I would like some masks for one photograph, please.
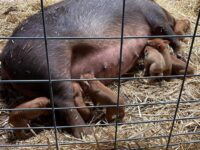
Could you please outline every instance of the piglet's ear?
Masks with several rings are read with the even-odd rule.
[[[166,44],[170,44],[170,41],[168,40],[164,40],[162,41]]]

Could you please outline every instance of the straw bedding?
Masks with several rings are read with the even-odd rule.
[[[159,84],[148,84],[146,79],[141,79],[139,80],[127,81],[122,83],[121,90],[121,95],[126,98],[126,104],[150,103],[165,102],[176,102],[178,98],[182,81],[181,79],[173,79],[169,82],[163,81]],[[118,125],[118,139],[122,139],[141,138],[141,140],[135,140],[118,142],[119,149],[127,149],[144,147],[146,149],[155,149],[151,146],[166,144],[167,138],[144,138],[147,137],[152,137],[164,135],[168,135],[171,126],[171,122],[166,121],[160,123],[136,124]],[[40,8],[40,4],[37,2],[33,2],[30,0],[25,0],[21,4],[22,0],[16,0],[14,1],[0,1],[0,36],[9,36],[17,25],[28,16],[37,12]],[[93,128],[94,134],[87,137],[83,137],[83,139],[77,139],[64,132],[58,132],[58,136],[59,142],[89,142],[93,140],[94,144],[76,144],[63,146],[61,143],[60,149],[76,150],[79,149],[96,149],[100,150],[107,149],[113,149],[113,142],[105,143],[100,143],[97,141],[105,141],[114,140],[115,129],[112,125],[108,127],[97,127]],[[128,107],[126,109],[126,115],[123,122],[135,122],[155,120],[161,120],[172,119],[176,105],[172,103],[171,104],[157,105],[144,105]],[[177,118],[190,117],[200,117],[200,111],[199,109],[200,105],[198,101],[200,96],[200,81],[198,77],[193,77],[186,80],[181,98],[181,102],[197,100],[197,102],[193,103],[181,103],[178,113]],[[165,8],[177,18],[186,18],[190,20],[192,24],[191,34],[193,32],[200,1],[198,0],[156,0],[159,4]],[[8,135],[6,131],[0,131],[0,144],[20,144],[20,143],[27,144],[49,144],[49,147],[42,148],[34,147],[34,149],[52,149],[56,148],[50,145],[55,142],[53,130],[44,130],[38,133],[34,133],[33,137],[23,141],[16,141],[8,143]],[[187,120],[180,120],[175,123],[173,134],[192,132],[200,132],[200,119],[189,119]],[[200,39],[196,38],[194,45],[190,63],[195,69],[196,74],[199,74],[200,70],[199,66],[200,62],[200,53],[199,48]],[[188,135],[173,136],[170,143],[182,143],[196,140],[200,140],[199,134],[192,134]],[[188,150],[189,149],[196,149],[200,148],[200,143],[196,143],[194,144],[180,144],[172,147],[172,149]],[[0,111],[0,127],[8,127],[7,118],[9,113]],[[182,48],[187,59],[189,49],[191,42],[191,38],[187,44],[182,43]],[[137,69],[134,72],[134,76],[143,76],[143,69]],[[56,2],[56,0],[46,0],[44,5],[50,5]],[[117,84],[115,83],[109,86],[117,93]],[[1,50],[7,40],[0,40],[0,50]],[[1,99],[0,106],[2,108],[6,107],[3,102]],[[21,149],[33,149],[33,147],[27,147],[25,148],[18,148]]]

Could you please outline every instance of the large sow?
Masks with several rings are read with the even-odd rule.
[[[121,36],[121,24],[123,0],[66,0],[45,8],[45,17],[47,36],[50,37],[92,37]],[[52,79],[63,79],[80,78],[80,74],[91,73],[96,77],[117,77],[119,64],[120,52],[120,39],[110,40],[88,40],[84,39],[74,40],[55,40],[52,39],[48,41],[48,49],[51,74]],[[2,62],[2,73],[3,79],[12,79],[16,80],[25,79],[48,79],[47,63],[44,40],[28,39],[9,40],[5,47],[1,56]],[[124,27],[124,36],[140,36],[162,34],[174,34],[173,27],[174,29],[175,20],[171,15],[152,0],[126,0]],[[139,56],[145,47],[147,39],[143,38],[129,39],[124,40],[122,58],[122,63],[121,74],[126,73],[129,69],[133,67]],[[43,25],[41,11],[21,23],[11,35],[15,37],[43,37]],[[74,107],[72,82],[53,82],[54,103],[56,107]],[[49,83],[11,83],[11,86],[20,94],[28,98],[46,97],[49,98]],[[84,125],[85,123],[77,109],[65,109],[57,111],[66,125]],[[71,129],[73,135],[80,138],[81,132],[89,132],[88,128],[79,127]],[[170,39],[171,45],[175,50],[179,50],[179,42],[175,39]]]

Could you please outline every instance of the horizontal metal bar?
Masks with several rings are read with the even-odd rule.
[[[129,125],[144,124],[157,123],[170,122],[174,120],[172,119],[162,119],[160,120],[147,120],[143,121],[127,122],[121,122],[117,124],[119,125]],[[58,126],[55,128],[60,129],[70,128],[85,127],[96,127],[115,126],[115,123],[110,123],[106,124],[92,124],[82,125],[66,126]],[[47,126],[49,127],[42,126],[44,127],[19,127],[7,128],[9,127],[0,128],[0,130],[24,130],[37,129],[35,130],[40,129],[54,129],[54,127],[52,126]],[[193,119],[195,120],[200,119],[200,116],[196,116],[198,117],[187,117],[177,118],[176,121],[192,120]]]
[[[163,138],[168,138],[169,135],[167,134],[168,135],[163,135],[148,137],[144,137],[134,138],[120,139],[117,140],[121,141],[134,141],[139,140],[137,141],[142,140],[153,140]],[[188,132],[186,133],[180,133],[172,134],[172,137],[182,136],[195,135],[199,135],[200,133],[200,132]]]
[[[142,106],[146,105],[144,106],[158,105],[162,105],[175,104],[178,102],[176,101],[167,101],[167,100],[162,102],[148,103],[143,103],[131,104],[119,105],[119,107],[129,107]],[[56,108],[55,106],[55,110],[70,109],[88,108],[109,108],[116,107],[116,105],[102,105],[98,106],[89,106],[73,107],[62,107]],[[25,111],[40,110],[52,110],[52,108],[3,108],[1,109],[0,110],[1,111],[19,111],[23,110]],[[196,103],[200,103],[200,100],[192,100],[190,101],[182,101],[179,103],[183,104],[190,103],[188,104]]]
[[[125,142],[129,141],[150,140],[152,139],[153,140],[155,139],[166,138],[169,136],[167,135],[162,135],[160,136],[145,137],[135,138],[119,139],[117,139],[117,142]],[[38,147],[51,146],[55,146],[55,144],[16,144],[18,145],[14,144],[13,145],[9,144],[3,145],[1,143],[0,147]],[[59,145],[63,146],[67,145],[80,144],[96,144],[96,141],[85,142],[79,141],[74,141],[70,142],[59,142]],[[184,136],[200,134],[200,132],[187,132],[189,133],[184,133],[172,134],[172,137],[180,136]],[[114,140],[108,140],[104,141],[98,141],[98,143],[111,143],[116,141]],[[176,144],[176,143],[174,143],[170,146],[176,146],[173,144]],[[161,145],[159,145],[156,147],[161,147]],[[164,145],[162,146],[167,146],[165,145]],[[189,143],[191,143],[190,141]],[[179,144],[178,142],[177,145],[178,144]]]
[[[170,143],[169,146],[171,147],[185,144],[189,144],[200,143],[200,140],[191,140],[193,141],[184,142],[174,143]],[[166,145],[154,145],[156,146],[147,147],[149,148],[153,148],[166,147]]]
[[[109,39],[113,40],[117,39],[121,40],[121,37],[119,36],[113,36],[111,37],[46,37],[47,40],[83,40],[81,39],[88,40],[102,40]],[[146,38],[178,38],[183,37],[190,38],[194,36],[192,35],[148,35],[150,36],[146,35],[148,36],[124,36],[123,39],[129,39]],[[1,36],[0,39],[5,39],[5,40],[9,39],[22,40],[20,39],[29,40],[42,40],[46,38],[42,37],[5,37]],[[200,37],[200,34],[199,34],[197,35],[196,36],[196,37]]]
[[[120,80],[131,80],[146,79],[153,79],[164,78],[162,79],[169,78],[182,78],[185,76],[183,75],[172,75],[168,76],[151,76],[145,77],[147,76],[143,77],[121,77]],[[29,79],[31,80],[0,80],[0,84],[3,83],[48,83],[49,81],[50,80],[44,79],[33,80]],[[92,79],[53,79],[50,81],[54,82],[72,81],[93,81],[100,80],[98,81],[114,80],[119,80],[118,78],[94,78]],[[192,75],[186,75],[186,77],[199,77],[200,75],[200,74],[196,74]]]
[[[14,148],[21,147],[43,147],[54,146],[55,148],[55,144],[15,144],[11,145],[5,144],[0,144],[0,147],[16,147]]]

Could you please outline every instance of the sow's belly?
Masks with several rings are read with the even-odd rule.
[[[120,52],[120,41],[116,42],[109,42],[101,43],[97,44],[102,48],[97,49],[98,45],[92,45],[88,46],[92,49],[83,49],[81,52],[81,45],[79,49],[80,50],[74,52],[76,57],[72,58],[72,78],[80,78],[80,75],[86,73],[94,73],[95,77],[100,78],[118,77],[119,72]],[[139,57],[146,43],[146,39],[130,39],[128,40],[124,40],[122,55],[121,71],[121,75],[122,75],[135,65],[135,63]],[[105,46],[105,45],[109,45],[110,46]],[[94,47],[94,49],[91,48],[92,47]]]

